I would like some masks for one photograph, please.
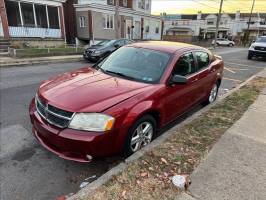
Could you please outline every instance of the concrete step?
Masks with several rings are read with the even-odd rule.
[[[12,44],[8,41],[0,41],[0,45],[10,45]]]
[[[7,44],[1,44],[0,42],[0,49],[9,49],[7,48],[11,46]]]
[[[9,53],[7,52],[0,52],[0,57],[5,57],[9,56]]]
[[[8,49],[0,49],[0,53],[3,52],[8,52]]]

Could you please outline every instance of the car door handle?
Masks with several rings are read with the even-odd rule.
[[[193,83],[198,81],[198,78],[196,78],[191,81]]]

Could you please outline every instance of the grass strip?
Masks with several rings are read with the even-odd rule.
[[[139,159],[127,167],[126,170],[115,176],[105,184],[99,188],[92,194],[81,200],[122,199],[141,199],[145,200],[156,199],[160,200],[165,199],[175,199],[179,191],[171,182],[171,176],[182,173],[187,174],[191,174],[194,168],[198,165],[200,161],[210,150],[213,146],[225,132],[229,128],[241,117],[248,108],[256,99],[261,91],[266,85],[266,78],[255,78],[246,85],[242,87],[198,117],[188,124],[180,128],[173,133],[164,142],[147,153]]]

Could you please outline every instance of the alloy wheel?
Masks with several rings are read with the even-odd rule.
[[[209,98],[209,102],[211,103],[215,101],[218,93],[218,88],[217,84],[214,84],[214,85],[210,93]]]
[[[143,122],[135,129],[131,139],[130,146],[131,150],[134,152],[138,151],[140,149],[150,143],[152,139],[154,131],[154,127],[153,126],[150,122]]]

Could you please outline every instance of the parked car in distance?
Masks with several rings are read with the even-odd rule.
[[[105,57],[109,55],[116,50],[121,47],[125,45],[133,43],[133,41],[128,39],[118,39],[116,40],[106,40],[102,41],[95,45],[93,45],[85,50],[83,54],[84,59],[92,62],[96,62],[100,59]]]
[[[266,58],[266,36],[262,36],[260,37],[255,41],[251,45],[249,48],[248,55],[248,57],[247,57],[249,60],[253,58],[254,57],[262,57]]]
[[[63,158],[81,162],[89,162],[96,157],[103,157],[121,154],[130,155],[150,143],[156,135],[157,131],[177,118],[199,103],[210,103],[215,102],[222,79],[224,65],[221,57],[213,55],[210,51],[204,48],[183,43],[155,41],[151,42],[133,43],[120,48],[102,61],[92,66],[88,66],[77,70],[62,74],[43,82],[40,86],[35,97],[31,102],[29,110],[34,135],[41,145]]]
[[[216,42],[217,45],[222,46],[230,46],[231,47],[235,45],[235,42],[224,38],[218,38]],[[212,44],[214,44],[215,40],[214,41],[213,39]]]

